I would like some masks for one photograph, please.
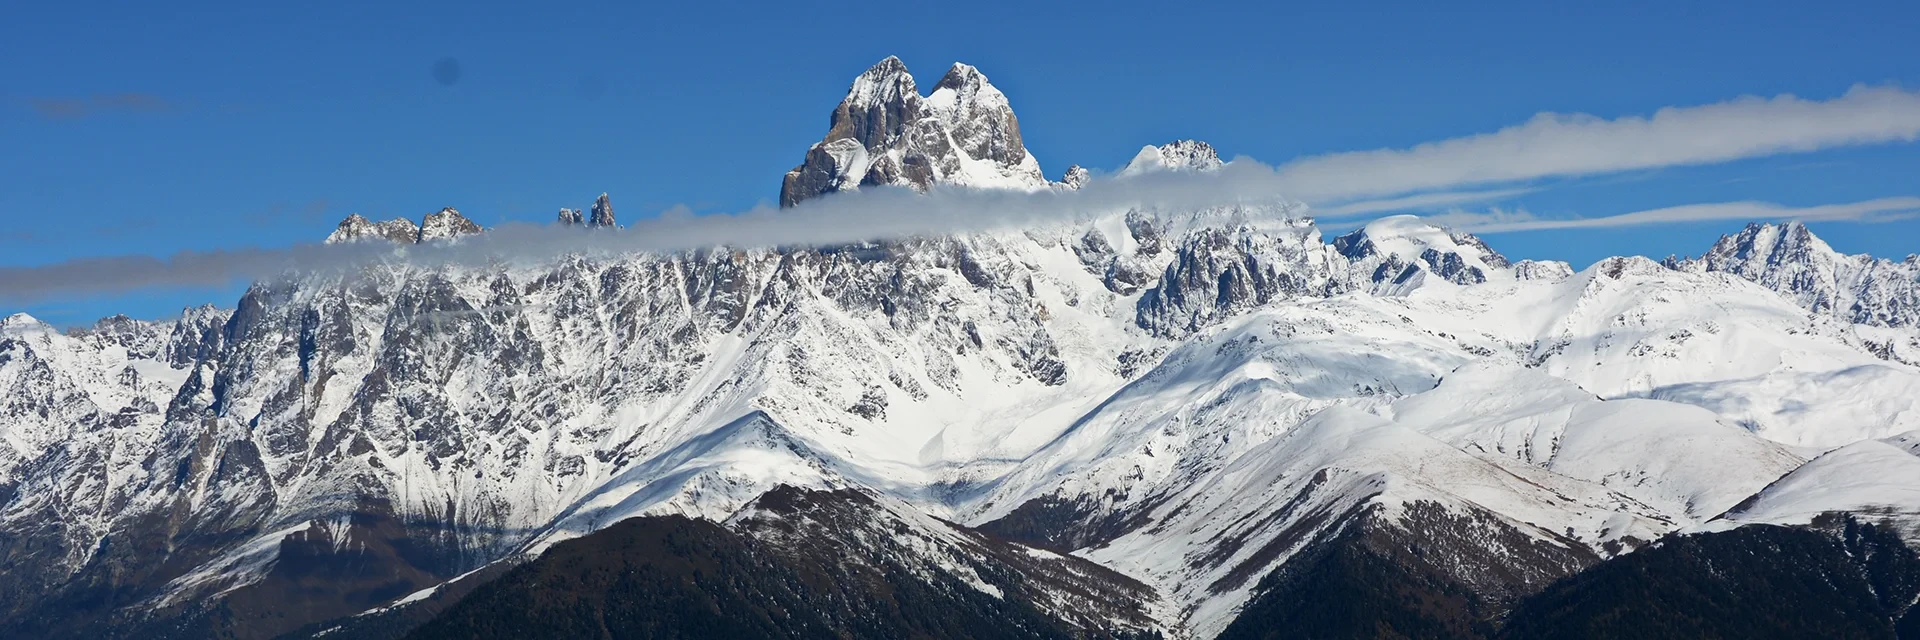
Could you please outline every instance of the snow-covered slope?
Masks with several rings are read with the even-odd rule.
[[[1370,290],[1381,295],[1403,294],[1426,284],[1429,278],[1459,285],[1480,284],[1489,280],[1514,277],[1509,261],[1473,235],[1455,232],[1427,223],[1414,216],[1402,215],[1381,218],[1333,241],[1333,246],[1351,261],[1357,277],[1364,277],[1370,284]]]
[[[1920,428],[1920,372],[1909,367],[1868,363],[1839,369],[1819,371],[1780,371],[1743,379],[1669,385],[1650,392],[1648,396],[1706,407],[1764,436],[1791,445],[1819,449],[1836,447],[1857,441],[1882,438]]]
[[[1801,464],[1804,460],[1783,446],[1732,424],[1708,410],[1687,404],[1633,399],[1602,400],[1571,383],[1533,370],[1479,361],[1450,372],[1438,388],[1397,402],[1389,410],[1395,420],[1466,450],[1505,457],[1608,487],[1672,514],[1698,521],[1716,516]]]
[[[1713,523],[1714,527],[1753,523],[1788,524],[1808,524],[1820,515],[1830,513],[1850,513],[1862,518],[1891,525],[1910,541],[1920,537],[1920,456],[1891,443],[1873,440],[1864,440],[1829,451],[1781,478],[1728,512]]]

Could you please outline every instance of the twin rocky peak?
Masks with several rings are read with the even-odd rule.
[[[906,186],[923,192],[936,183],[983,187],[1041,188],[1047,185],[1036,159],[1023,146],[1019,124],[1006,98],[977,68],[956,62],[924,97],[906,67],[897,57],[888,57],[861,74],[832,114],[828,134],[809,149],[802,164],[786,174],[781,189],[780,204],[785,208],[824,194],[880,185]]]
[[[1059,182],[1048,182],[1034,156],[1024,147],[1020,126],[1006,96],[975,67],[956,62],[924,97],[900,59],[889,56],[860,75],[831,115],[828,134],[809,149],[803,162],[784,176],[780,197],[782,208],[825,194],[882,185],[907,187],[923,193],[936,184],[971,187],[1034,190],[1049,188],[1077,189],[1087,182],[1091,173],[1077,165],[1069,167]],[[1162,169],[1213,169],[1222,164],[1213,148],[1204,142],[1182,141],[1159,147],[1147,146],[1122,173]]]
[[[418,226],[409,219],[399,218],[376,223],[356,213],[343,220],[325,241],[328,245],[369,240],[384,240],[400,244],[416,244],[480,233],[485,230],[450,206],[437,212],[428,214]],[[602,193],[584,216],[579,209],[560,208],[557,221],[564,226],[582,226],[588,228],[618,228],[608,194]]]

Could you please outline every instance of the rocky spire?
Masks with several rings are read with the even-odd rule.
[[[613,228],[617,226],[615,217],[608,194],[603,192],[591,207],[591,213],[587,223],[589,227],[598,227]]]
[[[482,227],[461,215],[455,208],[447,207],[438,212],[426,216],[418,231],[418,243],[441,239],[449,239],[464,235],[476,234],[483,231]]]
[[[932,95],[923,98],[904,64],[896,57],[888,57],[858,76],[832,115],[827,136],[810,148],[802,164],[784,176],[780,202],[784,208],[823,194],[880,185],[904,186],[923,191],[936,183],[999,188],[1041,188],[1047,184],[1037,163],[1024,148],[1017,121],[1005,96],[974,67],[956,63],[936,85]]]
[[[919,94],[914,80],[903,63],[896,57],[888,56],[856,78],[847,95],[833,113],[825,142],[850,138],[867,148],[890,146],[902,136],[907,126],[922,117],[924,100]]]
[[[563,208],[559,209],[558,218],[559,224],[567,226],[578,226],[584,224],[584,220],[581,210],[575,209]]]

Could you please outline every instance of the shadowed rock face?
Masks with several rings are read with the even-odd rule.
[[[809,149],[802,164],[788,173],[782,182],[781,204],[784,208],[823,194],[874,186],[903,186],[923,191],[935,184],[1038,188],[1046,184],[1036,163],[1024,148],[1017,120],[1005,96],[974,67],[956,63],[935,86],[930,96],[922,96],[903,62],[890,56],[857,77],[842,102],[834,110],[827,135]]]
[[[957,62],[938,82],[929,100],[933,109],[949,126],[949,131],[963,153],[976,160],[986,160],[1010,167],[1021,165],[1028,153],[1023,145],[1018,121],[1006,100],[977,68]]]

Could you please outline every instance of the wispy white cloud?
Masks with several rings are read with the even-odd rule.
[[[80,118],[105,113],[158,113],[174,110],[178,106],[155,95],[133,92],[113,94],[98,94],[88,98],[52,97],[31,98],[27,101],[42,117],[55,120]]]
[[[170,257],[126,256],[76,259],[50,265],[0,267],[0,306],[64,295],[82,295],[162,287],[221,285],[296,270],[347,269],[378,260],[432,263],[541,259],[579,251],[667,251],[714,246],[820,245],[1043,224],[1132,209],[1190,210],[1240,204],[1262,204],[1269,213],[1297,213],[1300,209],[1282,203],[1309,203],[1315,214],[1334,218],[1499,201],[1537,188],[1533,180],[1624,172],[1855,145],[1910,141],[1920,137],[1920,94],[1892,87],[1856,86],[1841,97],[1818,102],[1785,95],[1768,99],[1749,97],[1708,105],[1662,109],[1651,116],[1604,119],[1587,115],[1541,114],[1524,123],[1493,132],[1414,146],[1308,157],[1273,167],[1242,157],[1211,173],[1168,171],[1096,178],[1080,190],[1001,191],[940,187],[923,196],[901,189],[882,188],[818,198],[786,211],[763,207],[733,214],[691,215],[681,208],[618,233],[581,234],[576,230],[536,225],[508,225],[451,247],[309,246],[180,253]],[[1598,218],[1540,219],[1518,210],[1442,214],[1440,220],[1481,232],[1613,226],[1718,219],[1879,219],[1913,212],[1916,199],[1891,198],[1863,203],[1794,209],[1760,202],[1692,205]]]
[[[1394,198],[1356,201],[1325,207],[1315,207],[1309,213],[1317,218],[1324,219],[1351,217],[1386,212],[1423,211],[1478,202],[1498,201],[1536,191],[1531,188],[1512,188],[1471,191],[1452,191],[1424,193]]]
[[[1601,228],[1724,220],[1748,221],[1765,220],[1887,222],[1920,216],[1920,197],[1891,197],[1858,202],[1800,207],[1791,207],[1773,203],[1752,201],[1682,205],[1600,217],[1541,218],[1523,210],[1506,210],[1495,208],[1485,212],[1455,211],[1427,218],[1431,221],[1478,234],[1561,229]]]
[[[1789,95],[1766,98],[1748,96],[1709,105],[1663,108],[1648,117],[1634,116],[1606,119],[1584,114],[1539,113],[1527,122],[1488,133],[1438,141],[1407,148],[1349,152],[1305,158],[1279,166],[1274,176],[1275,189],[1308,202],[1393,195],[1423,191],[1709,163],[1846,146],[1911,141],[1920,138],[1920,94],[1895,87],[1856,85],[1842,96],[1828,100],[1808,100]]]

